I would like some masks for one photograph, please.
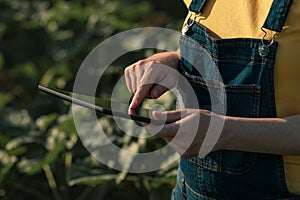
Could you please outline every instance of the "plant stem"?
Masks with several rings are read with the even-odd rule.
[[[43,169],[47,178],[48,183],[53,193],[54,197],[55,200],[61,200],[55,179],[51,170],[48,164],[44,164],[46,165],[43,165]]]

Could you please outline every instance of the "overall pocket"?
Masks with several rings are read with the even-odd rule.
[[[201,76],[195,76],[185,73],[184,75],[192,86],[197,96],[200,109],[212,110],[212,107],[217,107],[221,114],[225,110],[226,115],[240,117],[259,117],[260,105],[260,86],[254,85],[224,85],[203,80]],[[242,174],[247,172],[252,169],[255,164],[257,156],[256,153],[236,151],[225,151],[217,151],[210,153],[204,157],[196,157],[189,160],[199,166],[206,169],[218,172],[222,172],[234,174]],[[213,103],[210,97],[212,95],[217,95]],[[218,104],[217,106],[211,104]],[[213,92],[215,94],[209,94]]]

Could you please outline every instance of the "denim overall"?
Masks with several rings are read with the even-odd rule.
[[[274,65],[278,43],[275,41],[261,39],[247,38],[221,39],[212,36],[206,28],[201,24],[189,19],[188,23],[190,26],[186,28],[180,39],[180,52],[182,57],[180,63],[179,70],[192,86],[197,96],[200,108],[211,110],[212,104],[207,87],[207,83],[218,81],[214,79],[216,71],[212,69],[204,69],[205,77],[185,58],[194,59],[196,63],[199,56],[194,54],[195,42],[209,53],[222,77],[224,84],[219,84],[222,91],[225,91],[226,97],[226,115],[232,116],[257,118],[260,117],[276,117],[276,113],[274,91]],[[243,200],[248,199],[300,199],[300,196],[290,193],[286,184],[282,156],[269,154],[235,151],[223,151],[214,151],[203,157],[198,156],[191,159],[181,159],[178,171],[177,182],[172,194],[172,199],[176,200],[183,199],[213,199],[230,200],[239,199]],[[281,31],[291,4],[291,0],[274,0],[266,20],[261,30],[268,29],[279,33]],[[205,0],[193,0],[190,5],[189,10],[195,13],[200,13],[202,8],[205,4]]]

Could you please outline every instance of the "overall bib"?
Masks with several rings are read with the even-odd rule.
[[[183,76],[188,80],[195,92],[201,109],[211,110],[212,104],[207,84],[219,81],[215,79],[217,71],[213,69],[204,69],[205,77],[195,69],[190,60],[197,62],[199,55],[195,54],[197,46],[205,49],[213,60],[223,80],[223,84],[214,84],[214,88],[218,86],[226,93],[226,115],[231,116],[256,118],[263,117],[276,117],[274,90],[274,65],[278,43],[274,41],[261,39],[247,38],[221,39],[212,36],[206,28],[201,24],[189,19],[189,26],[184,28],[184,34],[180,39],[180,47],[181,59],[179,69]],[[269,154],[235,151],[222,151],[209,152],[205,157],[195,157],[191,159],[181,159],[178,171],[177,182],[172,194],[172,200],[187,199],[218,199],[225,200],[242,199],[300,199],[300,196],[290,193],[286,184],[282,156]],[[262,27],[279,33],[282,29],[291,4],[291,0],[274,0],[266,20]],[[200,13],[206,0],[193,0],[189,8],[194,13]]]

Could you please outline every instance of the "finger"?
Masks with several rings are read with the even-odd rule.
[[[151,98],[155,99],[159,97],[167,91],[170,90],[166,87],[158,84],[155,84],[151,90],[150,94]]]
[[[147,84],[145,85],[139,86],[137,89],[137,90],[134,95],[130,105],[129,108],[132,109],[136,109],[141,103],[145,97],[146,97],[150,90],[152,86],[152,84]]]
[[[134,91],[133,92],[132,87],[130,75],[129,73],[125,71],[125,79],[127,87],[130,93],[133,93]]]
[[[163,111],[165,112],[153,111],[152,113],[153,117],[154,117],[159,120],[163,120],[169,122],[174,122],[179,120],[185,117],[187,114],[185,110],[174,110],[172,111]]]
[[[145,64],[144,60],[140,60],[131,67],[130,71],[131,85],[133,93],[136,93],[138,89],[138,87],[143,86],[147,84],[152,84],[152,82],[146,82],[152,78],[146,72],[147,65]]]
[[[126,84],[130,92],[130,93],[134,93],[136,90],[136,84],[137,86],[136,81],[137,83],[136,76],[136,68],[135,64],[134,64],[130,66],[125,69],[125,78]]]
[[[138,81],[136,72],[138,70],[134,67],[133,69],[132,67],[131,73],[131,77],[130,75],[131,81],[132,93],[135,93],[137,89],[138,85],[137,83]]]

